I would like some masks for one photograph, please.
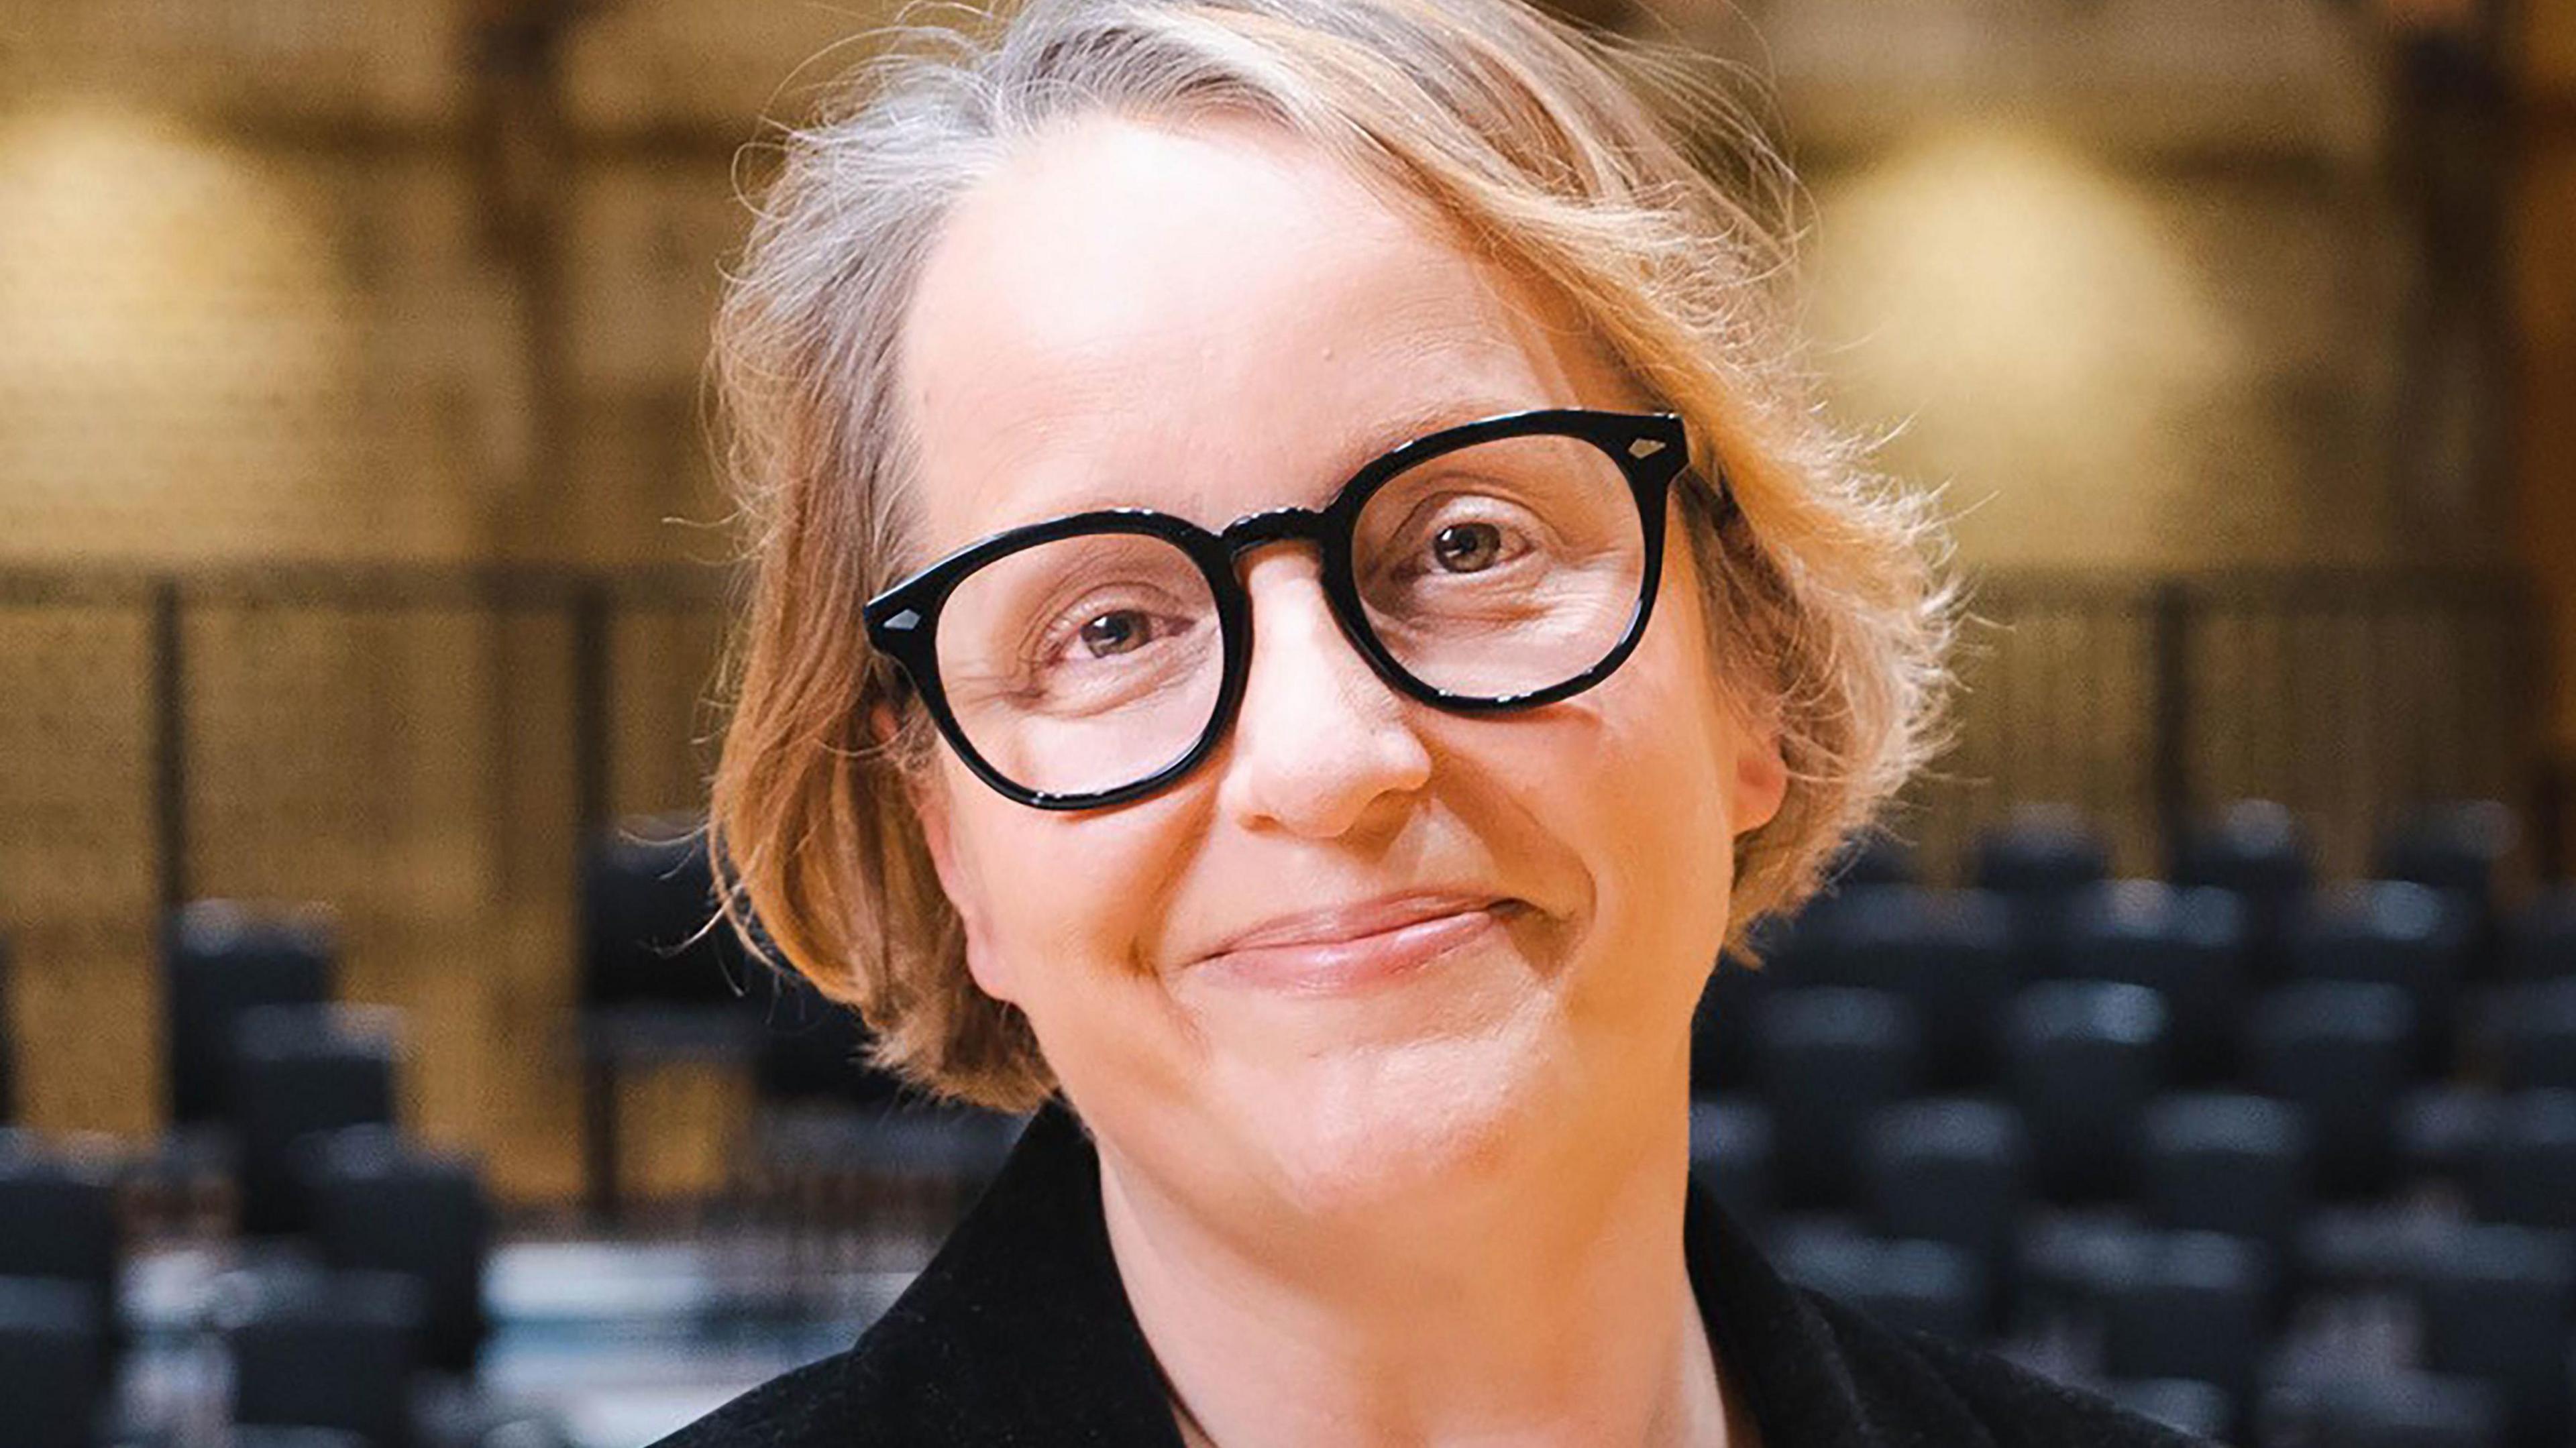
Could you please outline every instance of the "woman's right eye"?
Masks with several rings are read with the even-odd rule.
[[[1480,522],[1451,523],[1440,529],[1431,540],[1431,552],[1441,570],[1453,573],[1480,572],[1492,567],[1502,554],[1503,542],[1500,530],[1490,523]]]
[[[1137,610],[1129,609],[1104,613],[1083,624],[1077,631],[1077,640],[1094,658],[1105,657],[1132,651],[1148,640],[1153,624],[1151,617]]]
[[[1044,670],[1136,659],[1190,631],[1193,621],[1188,608],[1156,591],[1155,597],[1099,598],[1076,601],[1038,631],[1035,645],[1027,656],[1034,667]]]

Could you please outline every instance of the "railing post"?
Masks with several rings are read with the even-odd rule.
[[[619,1073],[588,1030],[587,923],[583,894],[588,853],[611,823],[613,767],[610,712],[613,686],[611,595],[604,580],[585,576],[576,581],[571,598],[575,796],[573,932],[581,1077],[583,1170],[586,1202],[593,1222],[612,1226],[622,1216],[622,1171],[618,1115]]]
[[[176,578],[162,578],[152,589],[148,647],[154,735],[154,812],[158,893],[165,915],[186,903],[190,893],[185,659],[181,585]]]
[[[2532,862],[2539,880],[2545,885],[2576,879],[2576,784],[2576,761],[2558,753],[2549,707],[2561,686],[2552,676],[2554,655],[2550,625],[2538,593],[2526,583],[2508,589],[2509,707],[2522,732],[2518,742],[2524,770],[2519,795],[2530,810]]]
[[[2191,756],[2191,652],[2196,616],[2188,584],[2171,578],[2154,586],[2151,607],[2152,692],[2151,699],[2151,791],[2158,833],[2159,869],[2168,867],[2191,826],[2193,799]]]
[[[610,709],[612,686],[611,600],[607,585],[598,578],[584,577],[575,584],[572,601],[573,693],[575,764],[575,804],[582,849],[610,821],[613,768]]]

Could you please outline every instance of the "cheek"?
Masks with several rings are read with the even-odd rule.
[[[1042,1036],[1106,1002],[1114,1006],[1138,989],[1160,989],[1140,950],[1168,909],[1171,888],[1184,874],[1193,830],[1175,801],[1160,801],[1102,814],[1065,814],[1034,810],[1002,798],[969,779],[966,786],[985,796],[960,810],[961,847],[972,856],[968,883],[982,947],[1007,962],[1020,1004]]]
[[[1597,788],[1608,827],[1639,880],[1666,887],[1687,883],[1690,896],[1712,895],[1722,901],[1728,872],[1720,866],[1731,859],[1728,727],[1721,701],[1707,685],[1705,657],[1698,649],[1666,645],[1652,651],[1641,648],[1631,689],[1604,702],[1603,757],[1609,776]]]
[[[1696,978],[1712,962],[1724,932],[1732,873],[1730,746],[1734,730],[1707,651],[1698,598],[1685,579],[1670,579],[1648,634],[1626,665],[1595,691],[1589,712],[1592,738],[1584,742],[1592,767],[1566,771],[1581,787],[1559,803],[1560,818],[1582,819],[1596,898],[1595,947]],[[1660,970],[1619,973],[1639,986],[1667,979]]]

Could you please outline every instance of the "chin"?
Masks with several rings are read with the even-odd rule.
[[[1272,1081],[1252,1121],[1287,1203],[1303,1216],[1319,1220],[1405,1209],[1416,1214],[1430,1201],[1473,1195],[1477,1186],[1511,1182],[1542,1144],[1543,1052],[1514,1032],[1475,1040],[1450,1039],[1346,1049],[1300,1062],[1285,1078]]]

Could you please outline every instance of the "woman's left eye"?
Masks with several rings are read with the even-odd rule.
[[[1466,578],[1506,568],[1534,551],[1534,542],[1529,533],[1509,519],[1453,515],[1445,520],[1433,520],[1398,566],[1397,576],[1414,578],[1445,577]]]
[[[1132,651],[1152,637],[1154,622],[1150,616],[1138,610],[1127,609],[1102,614],[1083,624],[1078,631],[1078,640],[1093,657],[1105,657]]]
[[[1452,523],[1438,530],[1431,542],[1431,551],[1438,566],[1451,573],[1475,573],[1490,568],[1501,558],[1504,541],[1501,530],[1490,523]]]

